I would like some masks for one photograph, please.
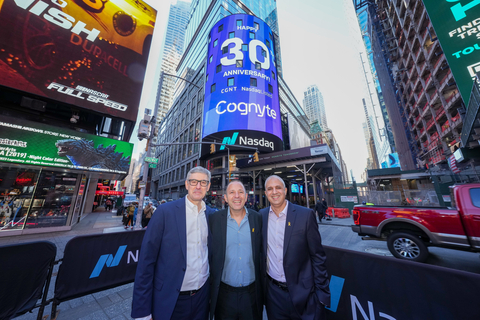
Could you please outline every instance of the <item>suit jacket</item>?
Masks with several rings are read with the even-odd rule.
[[[210,266],[210,271],[211,287],[210,294],[211,298],[210,311],[210,318],[212,319],[214,315],[218,297],[219,289],[224,267],[226,247],[227,225],[228,208],[214,212],[209,215],[209,244]],[[251,209],[248,209],[249,216],[248,217],[251,233],[252,252],[255,271],[255,287],[257,303],[261,315],[263,310],[262,278],[260,269],[261,259],[262,235],[262,219],[259,213]]]
[[[146,317],[151,313],[155,320],[164,319],[170,320],[181,289],[186,269],[186,208],[185,197],[176,201],[163,204],[157,208],[150,221],[143,240],[135,278],[133,296],[131,317],[136,318]],[[212,211],[207,205],[206,216]]]
[[[303,315],[310,297],[310,292],[315,292],[317,300],[326,306],[330,306],[330,296],[328,276],[325,263],[326,259],[326,255],[321,243],[321,239],[316,219],[313,210],[289,203],[286,220],[283,253],[283,265],[287,284],[292,301],[298,313]],[[267,276],[266,269],[267,260],[268,230],[268,218],[270,207],[260,210],[263,222],[262,236],[263,240],[262,260],[263,280],[264,290],[266,287]]]

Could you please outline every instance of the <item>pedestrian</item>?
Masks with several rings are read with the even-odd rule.
[[[322,198],[322,219],[326,218],[326,212],[328,208],[328,205],[325,199],[326,198]]]
[[[321,243],[321,239],[313,210],[293,204],[286,200],[287,189],[283,180],[279,176],[273,175],[265,179],[265,193],[271,205],[260,211],[263,220],[262,239],[263,247],[262,254],[266,255],[262,259],[264,273],[263,282],[266,299],[265,303],[268,319],[280,320],[284,319],[307,320],[317,320],[326,319],[325,307],[330,305],[329,281],[325,263],[326,255]]]
[[[112,208],[112,201],[109,199],[107,199],[105,203],[106,211],[110,211]]]
[[[238,320],[253,320],[262,319],[263,305],[263,299],[260,268],[261,235],[262,224],[261,217],[257,212],[245,206],[248,195],[243,184],[237,179],[228,184],[224,198],[229,205],[228,209],[224,209],[213,213],[209,216],[209,224],[210,236],[209,243],[210,257],[211,292],[210,319],[221,320],[225,319]]]
[[[202,167],[198,166],[193,168],[188,172],[185,183],[187,193],[186,197],[160,206],[152,216],[142,243],[134,284],[131,317],[136,318],[162,320],[208,320],[209,304],[209,291],[208,234],[207,216],[211,213],[211,209],[205,205],[203,199],[209,189],[211,176],[210,172]]]
[[[154,209],[151,202],[149,202],[145,208],[143,212],[145,217],[144,222],[144,223],[143,227],[145,228],[147,227],[150,220],[152,216]]]
[[[138,209],[138,202],[135,202],[135,207],[133,217],[133,224],[131,228],[132,230],[133,228],[133,226],[136,225],[136,221]]]
[[[322,222],[322,218],[323,206],[322,201],[319,199],[318,199],[316,204],[315,205],[315,211],[317,218],[317,222],[320,223]]]
[[[125,225],[125,229],[127,229],[129,224],[130,224],[132,230],[133,228],[133,219],[135,210],[135,206],[133,202],[132,201],[126,210],[127,218]]]

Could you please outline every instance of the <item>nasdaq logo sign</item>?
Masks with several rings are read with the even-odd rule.
[[[124,245],[119,247],[114,257],[112,254],[106,254],[101,256],[97,262],[97,263],[89,278],[95,278],[99,276],[104,266],[109,267],[114,267],[118,266],[125,252],[127,245]]]
[[[234,145],[239,134],[239,132],[234,132],[232,136],[233,137],[224,137],[223,141],[222,142],[222,146],[221,144],[220,150],[224,150],[225,149],[225,145]]]

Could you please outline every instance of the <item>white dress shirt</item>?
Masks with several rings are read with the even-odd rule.
[[[283,261],[284,256],[283,255],[284,239],[288,206],[288,201],[286,201],[286,206],[280,213],[278,217],[270,207],[268,218],[267,241],[267,272],[270,277],[280,282],[286,282]]]
[[[181,289],[181,291],[187,291],[200,289],[205,283],[209,276],[208,251],[207,241],[208,233],[208,228],[206,218],[206,206],[203,200],[202,202],[202,206],[200,210],[191,202],[185,196],[186,206],[186,236],[187,240],[186,247],[186,258],[187,266]]]

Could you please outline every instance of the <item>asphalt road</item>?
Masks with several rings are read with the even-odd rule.
[[[325,225],[320,224],[320,231],[323,244],[329,246],[364,252],[391,257],[395,259],[388,250],[386,241],[366,240],[362,240],[360,236],[353,232],[349,226]],[[480,253],[475,253],[435,247],[429,247],[430,256],[425,263],[475,273],[480,274]]]

